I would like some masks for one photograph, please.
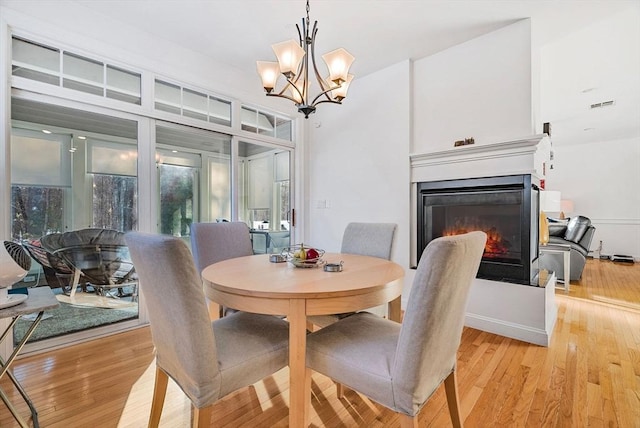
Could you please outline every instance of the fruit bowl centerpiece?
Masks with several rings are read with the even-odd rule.
[[[325,262],[322,257],[326,251],[319,249],[299,244],[283,249],[281,254],[286,257],[287,261],[294,265],[295,267],[304,268],[310,268],[319,267],[325,264]]]

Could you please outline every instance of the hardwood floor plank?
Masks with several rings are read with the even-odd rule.
[[[557,289],[558,317],[550,347],[546,348],[468,328],[464,329],[458,355],[457,375],[462,417],[468,428],[493,426],[506,427],[606,427],[639,428],[640,422],[640,264],[624,265],[606,261],[588,260],[581,282],[572,282],[569,294]],[[39,411],[41,426],[49,428],[101,427],[138,428],[148,424],[155,367],[152,341],[147,327],[36,355],[21,357],[13,366],[14,372],[30,395]],[[254,385],[231,394],[214,405],[211,426],[227,428],[287,427],[289,404],[288,368]],[[334,381],[314,372],[312,379],[312,407],[310,421],[312,427],[362,427],[397,428],[401,425],[395,413],[350,390],[342,401],[337,397]],[[190,403],[181,390],[170,380],[160,423],[161,428],[190,426]],[[423,408],[419,418],[420,427],[451,427],[444,391],[441,386]],[[0,384],[25,419],[29,414],[28,409],[6,377]],[[4,405],[0,403],[0,427],[14,428],[18,426]]]

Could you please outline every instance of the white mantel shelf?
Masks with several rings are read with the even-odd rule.
[[[551,142],[546,134],[540,134],[509,141],[487,144],[475,144],[456,147],[447,150],[410,155],[411,171],[411,183],[457,179],[526,174],[530,174],[538,180],[544,177],[544,168],[543,164],[549,160]]]

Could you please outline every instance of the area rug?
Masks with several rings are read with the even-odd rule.
[[[138,317],[138,310],[137,303],[128,302],[129,307],[122,307],[117,309],[75,305],[61,302],[59,307],[45,312],[45,319],[43,319],[35,330],[28,343],[89,329],[124,321],[134,319]],[[21,317],[14,327],[14,338],[22,338],[27,329],[32,325],[32,320]]]
[[[119,309],[137,307],[137,303],[125,300],[102,296],[100,296],[94,293],[76,292],[73,297],[63,294],[57,294],[56,297],[59,302],[77,306],[111,309]]]

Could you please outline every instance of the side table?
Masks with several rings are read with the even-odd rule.
[[[541,245],[539,248],[540,253],[562,254],[563,258],[563,262],[564,278],[563,283],[565,292],[569,292],[570,288],[570,253],[571,247],[567,244],[560,244],[552,243],[554,244]]]
[[[10,370],[10,366],[33,333],[41,320],[45,310],[56,308],[59,304],[52,291],[49,287],[28,288],[28,297],[23,303],[0,310],[0,319],[9,318],[13,319],[0,337],[0,345],[7,338],[13,339],[12,334],[9,334],[21,316],[37,312],[38,314],[30,327],[29,327],[24,336],[15,347],[9,358],[5,362],[0,357],[0,379],[6,374],[10,379],[25,401],[30,409],[34,428],[39,428],[37,416],[37,412],[29,396]],[[21,427],[26,428],[29,426],[18,413],[13,405],[9,400],[4,391],[0,387],[0,397]]]

